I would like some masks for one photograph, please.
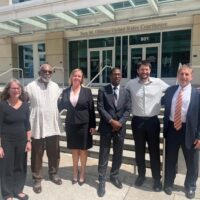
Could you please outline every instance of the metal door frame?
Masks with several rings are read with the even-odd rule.
[[[129,45],[128,50],[128,76],[127,74],[128,78],[131,78],[131,51],[132,49],[141,48],[142,50],[142,60],[145,60],[146,59],[145,55],[146,57],[146,48],[151,47],[157,47],[158,49],[158,60],[157,73],[157,77],[160,78],[161,78],[161,44],[159,43],[151,43],[151,44]]]
[[[92,80],[91,79],[91,73],[90,58],[91,53],[90,55],[90,53],[94,51],[99,51],[100,63],[100,70],[101,70],[103,66],[102,67],[103,59],[103,51],[110,50],[112,50],[112,65],[115,66],[115,48],[111,47],[104,47],[100,48],[89,48],[88,51],[88,66],[87,73],[88,81]],[[98,84],[102,84],[103,78],[102,80],[102,75],[100,75],[99,83],[95,83]]]

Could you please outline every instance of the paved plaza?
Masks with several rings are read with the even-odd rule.
[[[31,177],[30,168],[30,157],[28,160],[28,172],[27,179],[25,187],[24,192],[28,194],[30,200],[57,200],[61,199],[66,200],[96,200],[100,199],[105,200],[165,200],[183,200],[187,199],[185,196],[183,185],[184,181],[184,175],[178,174],[176,179],[175,186],[175,190],[171,196],[166,195],[163,191],[158,193],[153,191],[152,186],[153,182],[148,168],[147,173],[147,178],[143,186],[139,188],[134,187],[134,183],[136,176],[133,172],[133,166],[123,164],[121,168],[120,175],[121,179],[123,183],[123,189],[118,189],[110,183],[109,178],[107,183],[106,184],[106,193],[103,198],[99,198],[97,195],[98,180],[97,171],[98,159],[88,158],[88,162],[86,182],[83,186],[79,186],[78,184],[72,185],[71,181],[72,175],[72,159],[70,154],[61,153],[61,160],[59,174],[62,177],[63,183],[60,187],[49,181],[48,175],[47,160],[45,155],[44,160],[44,173],[44,179],[42,182],[42,194],[35,194],[32,189],[33,182]],[[200,179],[197,184],[198,188],[196,192],[196,200],[200,199]],[[109,172],[110,168],[109,166],[108,171]],[[0,200],[2,200],[1,196]]]

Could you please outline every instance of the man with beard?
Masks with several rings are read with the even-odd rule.
[[[62,185],[62,180],[57,174],[60,159],[59,138],[60,133],[59,114],[57,106],[57,101],[59,97],[61,91],[57,84],[50,80],[53,72],[52,67],[48,64],[44,64],[40,66],[39,74],[39,78],[28,84],[26,88],[28,95],[30,103],[31,114],[30,115],[30,119],[32,131],[32,141],[31,162],[31,166],[32,174],[34,181],[33,189],[35,193],[40,193],[42,190],[41,184],[42,178],[42,159],[45,148],[47,153],[49,170],[48,171],[50,180],[58,185]]]
[[[99,130],[100,134],[100,143],[99,162],[98,166],[99,180],[99,185],[97,193],[99,197],[103,197],[105,193],[106,172],[108,163],[110,149],[111,145],[111,141],[113,141],[113,150],[112,165],[110,173],[110,180],[113,185],[120,189],[123,187],[121,182],[119,178],[119,170],[121,165],[124,139],[126,132],[126,122],[129,116],[131,109],[131,105],[129,92],[122,86],[120,85],[121,77],[121,72],[119,68],[114,68],[111,70],[110,79],[111,83],[99,89],[98,96],[97,108],[99,112],[100,116]]]
[[[142,186],[145,180],[146,167],[145,164],[145,155],[146,143],[147,141],[150,158],[150,162],[152,174],[154,180],[153,189],[157,192],[161,191],[162,187],[160,180],[161,177],[160,172],[160,152],[159,145],[160,123],[158,117],[160,110],[160,103],[163,92],[167,89],[168,85],[160,79],[156,78],[150,77],[151,68],[151,64],[147,61],[142,61],[138,65],[137,74],[138,72],[138,77],[132,80],[127,83],[127,89],[130,91],[132,103],[132,116],[133,114],[132,122],[132,126],[133,136],[135,143],[136,162],[138,169],[138,176],[135,182],[135,186]]]

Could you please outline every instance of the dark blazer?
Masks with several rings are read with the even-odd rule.
[[[95,128],[96,126],[95,114],[93,98],[92,94],[90,89],[88,88],[81,87],[80,93],[79,96],[78,101],[75,107],[74,108],[70,101],[70,93],[71,87],[69,87],[62,91],[60,100],[58,100],[58,107],[59,111],[64,110],[62,109],[67,109],[67,113],[65,121],[66,124],[71,125],[79,125],[87,123],[89,123],[89,128]]]
[[[112,119],[117,120],[122,124],[122,127],[119,133],[125,135],[126,131],[126,126],[125,124],[130,114],[131,108],[131,100],[130,95],[128,91],[125,87],[121,86],[120,87],[119,94],[118,105],[119,106],[115,107],[114,100],[113,92],[111,84],[109,84],[99,89],[97,103],[97,108],[99,112],[100,116],[99,130],[100,134],[110,134],[112,130],[112,126],[108,122]]]
[[[187,148],[190,149],[193,147],[193,142],[194,144],[195,139],[200,139],[200,102],[199,91],[196,89],[192,87],[191,96],[190,102],[186,118],[186,130],[185,143]],[[172,99],[174,94],[178,88],[177,84],[176,86],[172,86],[167,89],[165,94],[163,98],[163,102],[161,102],[165,105],[164,120],[164,136],[166,139],[167,135],[169,126],[169,118],[171,110]]]

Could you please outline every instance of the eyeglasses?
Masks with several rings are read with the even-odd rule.
[[[48,74],[46,73],[52,74],[52,71],[50,70],[41,70],[44,74]]]
[[[21,90],[21,88],[9,88],[12,90]]]

